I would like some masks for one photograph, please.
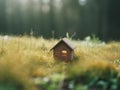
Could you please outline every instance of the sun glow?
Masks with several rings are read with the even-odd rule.
[[[45,3],[49,3],[51,1],[49,0],[44,0],[41,2]]]
[[[86,5],[87,1],[88,0],[79,0],[79,4],[83,6]]]
[[[29,0],[20,0],[21,4],[25,4],[28,3]]]

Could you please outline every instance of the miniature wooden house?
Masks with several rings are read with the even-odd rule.
[[[73,59],[73,55],[75,47],[67,38],[64,38],[60,40],[51,50],[53,50],[53,55],[55,59],[57,59],[62,60],[67,62],[72,60]]]

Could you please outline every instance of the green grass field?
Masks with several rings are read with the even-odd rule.
[[[102,42],[97,39],[75,40],[71,40],[74,45],[75,43],[76,47],[73,62],[71,63],[59,62],[55,60],[54,59],[50,50],[59,40],[57,39],[45,39],[42,37],[34,38],[36,37],[22,36],[1,36],[0,39],[0,86],[0,90],[34,90],[38,89],[34,86],[40,86],[39,89],[42,90],[58,90],[58,88],[62,88],[59,90],[119,90],[118,84],[119,80],[120,68],[119,70],[120,62],[120,42],[112,42],[106,43]],[[94,84],[95,83],[99,81],[100,81],[105,85],[99,87]],[[3,86],[7,83],[8,87],[11,86],[11,89],[6,87],[6,88]],[[111,81],[109,81],[110,78],[116,84],[111,84]],[[18,84],[15,84],[9,85],[10,82]],[[68,83],[66,87],[65,86],[64,82]],[[18,89],[18,87],[21,87],[21,89]],[[89,86],[93,86],[92,88]],[[95,88],[97,89],[92,89]]]

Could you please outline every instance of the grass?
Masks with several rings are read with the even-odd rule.
[[[31,81],[30,83],[31,78],[35,78],[37,77],[41,78],[48,77],[52,79],[54,79],[50,77],[54,74],[59,73],[60,73],[61,76],[58,81],[63,80],[62,75],[65,74],[65,77],[75,77],[75,75],[80,75],[85,71],[89,70],[90,67],[94,67],[98,69],[96,70],[102,70],[101,72],[102,74],[102,71],[106,70],[107,65],[110,69],[111,70],[120,72],[119,70],[120,60],[120,42],[110,42],[106,44],[102,44],[102,42],[95,42],[95,39],[93,43],[91,39],[90,41],[72,40],[72,41],[76,46],[73,63],[67,63],[67,64],[63,62],[57,62],[54,59],[50,50],[57,41],[58,43],[58,40],[56,39],[48,39],[50,40],[45,39],[42,37],[37,38],[33,37],[23,36],[8,36],[6,39],[3,35],[3,37],[0,37],[0,81],[2,81],[6,80],[6,77],[8,77],[16,82],[18,81],[18,83],[22,83],[25,88],[31,85]],[[76,90],[79,88],[85,88],[86,86],[79,86],[75,87],[77,88]],[[57,88],[54,86],[50,88]],[[93,72],[94,75],[94,71],[92,69],[92,73]],[[97,74],[96,72],[95,75]]]

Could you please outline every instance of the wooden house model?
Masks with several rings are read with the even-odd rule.
[[[53,50],[53,55],[55,59],[57,59],[67,62],[72,61],[73,57],[73,55],[75,47],[67,38],[65,38],[61,39],[53,48],[50,49]]]

